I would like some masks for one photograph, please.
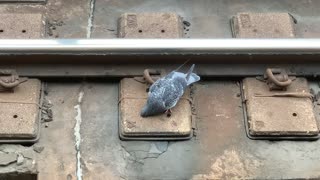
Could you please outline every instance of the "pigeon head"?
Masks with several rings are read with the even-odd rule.
[[[151,96],[149,96],[149,97],[146,104],[145,105],[142,109],[141,113],[139,114],[143,117],[146,117],[160,114],[164,113],[167,110],[164,105],[162,101],[157,100],[155,97]]]

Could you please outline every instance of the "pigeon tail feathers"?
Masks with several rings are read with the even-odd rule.
[[[191,84],[196,82],[200,80],[200,78],[197,74],[193,73],[192,72],[188,80],[187,81],[187,85],[189,86]]]

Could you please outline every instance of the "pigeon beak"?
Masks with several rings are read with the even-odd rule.
[[[148,114],[147,111],[148,113],[147,109],[148,111],[147,106],[144,106],[141,111],[140,116],[143,117],[147,117],[148,115]]]

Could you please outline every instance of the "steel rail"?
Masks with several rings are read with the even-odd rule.
[[[286,70],[289,75],[320,77],[320,39],[52,39],[30,40],[7,40],[0,40],[0,69],[16,69],[21,76],[36,77],[117,77],[137,76],[141,75],[146,67],[153,69],[159,69],[169,71],[188,60],[193,63],[197,63],[197,72],[203,77],[239,77],[263,75],[266,68],[282,68]]]
[[[32,40],[4,39],[0,41],[0,54],[100,54],[104,55],[131,54],[141,54],[170,55],[187,55],[216,54],[299,54],[320,54],[320,39],[46,39]]]

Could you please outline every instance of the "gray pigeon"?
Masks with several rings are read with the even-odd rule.
[[[161,114],[167,112],[176,105],[178,101],[184,93],[187,87],[193,83],[200,80],[199,76],[192,72],[195,65],[193,64],[187,74],[176,71],[181,67],[173,71],[164,77],[160,78],[154,83],[150,86],[146,105],[142,109],[140,116],[145,117]]]

